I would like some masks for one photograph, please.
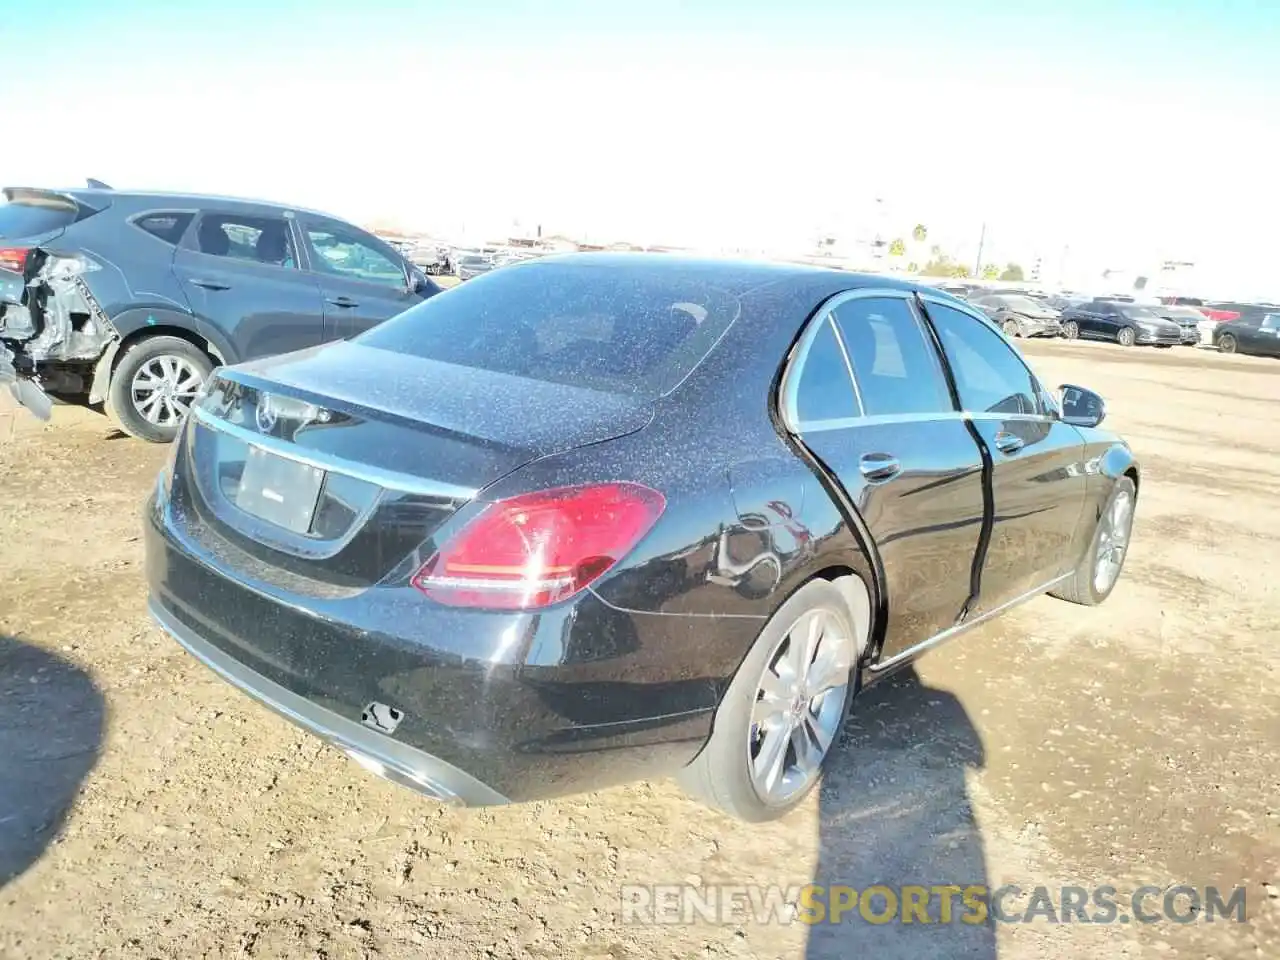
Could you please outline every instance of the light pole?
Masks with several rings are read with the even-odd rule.
[[[985,240],[986,225],[984,221],[981,228],[974,274],[975,279],[980,278],[982,269],[982,257]]]

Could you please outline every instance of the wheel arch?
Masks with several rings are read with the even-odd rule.
[[[207,355],[216,366],[234,362],[235,355],[229,344],[214,341],[193,329],[191,316],[172,311],[139,309],[124,312],[112,320],[121,338],[112,343],[95,365],[89,396],[89,403],[102,402],[105,398],[118,365],[126,350],[134,344],[154,336],[172,336],[186,341]]]

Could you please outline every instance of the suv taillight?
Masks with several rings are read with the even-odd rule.
[[[30,248],[20,247],[0,247],[0,268],[20,274],[25,274],[27,261],[31,251]]]
[[[652,528],[666,506],[662,494],[638,483],[613,482],[547,490],[521,495],[489,504],[416,572],[410,582],[430,598],[445,605],[497,609],[538,609],[571,597],[610,569]]]

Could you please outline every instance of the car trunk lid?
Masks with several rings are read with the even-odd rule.
[[[337,343],[221,371],[195,409],[179,455],[181,480],[174,494],[187,530],[232,567],[307,594],[363,589],[391,575],[457,511],[495,481],[539,457],[616,437],[642,428],[652,417],[652,405],[632,397],[454,365],[348,343]]]

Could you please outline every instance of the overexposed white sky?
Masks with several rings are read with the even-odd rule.
[[[891,224],[927,223],[933,238],[968,259],[985,221],[988,260],[1044,256],[1048,268],[1069,245],[1071,266],[1144,268],[1163,258],[1197,261],[1201,282],[1243,296],[1280,295],[1275,249],[1280,210],[1276,157],[1280,157],[1280,15],[1229,4],[1145,3],[1055,11],[977,2],[958,15],[943,3],[886,5],[709,3],[695,16],[671,0],[601,3],[492,3],[485,13],[453,3],[371,5],[360,9],[322,2],[264,12],[235,1],[179,9],[143,1],[114,8],[68,0],[59,22],[90,21],[93,29],[66,30],[66,61],[50,70],[49,31],[9,22],[0,99],[12,135],[0,155],[0,182],[74,186],[90,175],[116,185],[259,196],[318,207],[361,221],[384,218],[429,231],[502,234],[514,222],[612,240],[762,247],[810,245],[819,229],[856,231],[876,197],[884,198]]]

